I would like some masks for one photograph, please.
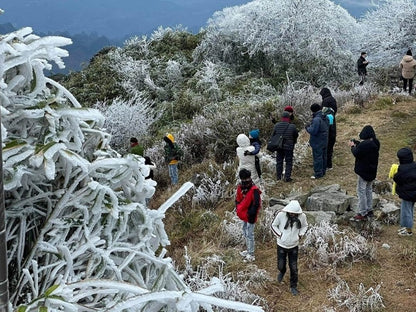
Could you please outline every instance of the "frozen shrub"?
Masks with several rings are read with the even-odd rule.
[[[375,288],[371,287],[367,290],[361,282],[359,286],[357,293],[353,293],[350,288],[347,282],[341,279],[338,279],[338,284],[334,288],[329,290],[328,294],[329,298],[333,300],[337,303],[339,307],[345,307],[351,312],[380,311],[384,309],[383,298],[379,292],[381,285],[377,285]]]
[[[326,222],[322,222],[318,225],[314,225],[309,228],[302,246],[305,250],[307,255],[312,259],[309,262],[311,267],[316,267],[333,265],[334,266],[341,265],[349,262],[353,262],[363,260],[373,260],[375,256],[375,247],[371,244],[362,236],[352,231],[347,229],[343,231],[339,230],[337,225]]]
[[[208,171],[200,173],[194,178],[195,190],[192,200],[193,204],[197,204],[204,208],[210,209],[214,209],[219,200],[223,199],[227,193],[227,188],[230,182],[226,180],[224,174],[215,165],[211,163],[208,167]]]

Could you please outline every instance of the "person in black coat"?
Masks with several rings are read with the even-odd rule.
[[[359,75],[361,79],[359,84],[362,85],[364,84],[365,78],[367,74],[367,70],[366,68],[369,63],[366,59],[367,55],[367,53],[365,52],[361,52],[360,58],[357,61],[357,67],[358,75]]]
[[[289,182],[293,181],[291,175],[293,164],[293,155],[294,147],[297,141],[298,135],[298,131],[295,125],[290,122],[290,113],[285,110],[282,114],[281,121],[275,124],[273,132],[271,138],[275,135],[283,135],[284,141],[282,149],[276,151],[276,166],[277,180],[281,180],[283,177],[283,160],[286,164],[284,178],[284,182]]]
[[[358,214],[353,218],[357,220],[364,220],[368,217],[373,217],[372,196],[372,186],[377,174],[378,161],[379,157],[380,143],[376,137],[375,132],[372,126],[366,125],[362,130],[359,136],[362,141],[360,142],[356,140],[351,140],[349,144],[351,148],[351,151],[355,158],[355,163],[354,172],[358,175],[357,192],[359,208],[358,209]]]
[[[327,170],[331,170],[333,166],[332,162],[333,154],[333,150],[336,140],[336,118],[335,118],[337,111],[337,103],[335,99],[328,88],[323,88],[320,92],[321,97],[322,95],[322,103],[321,105],[322,109],[325,107],[331,108],[333,112],[333,121],[331,125],[330,123],[328,136],[327,155]]]
[[[414,204],[416,201],[416,164],[413,158],[413,154],[410,148],[402,148],[396,153],[400,164],[397,173],[394,175],[393,179],[396,184],[396,192],[402,200],[401,202],[400,223],[401,229],[399,229],[398,235],[403,236],[412,236],[412,232],[414,211]]]

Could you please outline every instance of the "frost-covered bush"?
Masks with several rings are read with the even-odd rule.
[[[256,0],[240,6],[231,7],[215,13],[209,21],[206,31],[206,35],[195,53],[196,57],[200,55],[212,60],[219,59],[231,64],[236,63],[242,68],[249,66],[250,61],[266,72],[287,72],[296,79],[302,78],[320,84],[331,81],[344,81],[354,73],[353,50],[356,45],[355,40],[360,30],[354,18],[343,8],[328,0],[315,1],[311,0]]]
[[[242,221],[239,219],[234,211],[227,211],[225,215],[225,219],[223,221],[221,225],[222,236],[220,241],[223,246],[236,246],[241,245],[244,241],[242,230]]]
[[[362,30],[360,39],[361,43],[360,49],[368,52],[368,59],[370,62],[369,70],[372,66],[381,67],[392,66],[397,67],[403,56],[409,48],[415,48],[415,43],[414,39],[409,40],[409,38],[416,38],[416,32],[415,28],[416,22],[416,3],[412,0],[384,0],[379,2],[378,6],[373,10],[368,11],[360,23]]]
[[[214,209],[220,200],[224,199],[228,193],[228,187],[230,183],[225,176],[218,166],[215,166],[215,164],[210,163],[207,171],[199,173],[194,177],[194,183],[195,185],[194,194],[192,198],[192,202],[203,208],[210,209]]]
[[[331,265],[335,267],[342,264],[364,260],[373,260],[375,257],[375,246],[368,242],[366,238],[348,229],[342,231],[338,229],[337,224],[331,224],[327,222],[322,222],[318,225],[314,225],[309,228],[302,245],[310,259],[308,263],[310,267],[318,267]]]
[[[235,282],[230,274],[225,274],[224,269],[225,263],[220,256],[214,255],[203,259],[202,263],[197,266],[195,271],[192,266],[191,259],[188,255],[185,246],[185,255],[186,263],[184,273],[184,279],[193,291],[197,291],[202,287],[208,287],[212,284],[211,280],[216,279],[220,281],[220,283],[224,285],[224,291],[217,294],[218,298],[232,298],[237,301],[248,303],[254,305],[250,311],[264,311],[255,306],[260,305],[264,307],[268,305],[264,298],[254,294],[249,290],[248,286],[259,287],[266,281],[270,280],[270,278],[265,270],[260,270],[248,269],[239,273]],[[214,309],[213,311],[224,312],[237,310],[238,306],[234,306],[229,309]],[[256,274],[252,274],[255,270]]]
[[[361,282],[358,288],[357,293],[352,292],[347,282],[341,279],[338,279],[338,283],[334,288],[329,290],[328,293],[329,298],[333,300],[337,303],[339,307],[346,307],[348,311],[355,312],[372,312],[384,310],[383,298],[379,292],[382,285],[377,285],[375,288],[371,287],[367,289]]]
[[[111,139],[110,143],[113,148],[123,154],[127,152],[129,145],[129,138],[134,137],[141,138],[146,136],[151,125],[159,118],[153,108],[153,102],[146,99],[140,94],[136,93],[133,97],[128,100],[124,100],[121,98],[117,98],[111,101],[111,103],[103,102],[97,102],[95,106],[105,117],[104,129],[111,134]]]
[[[68,54],[59,47],[70,44],[70,39],[58,37],[37,37],[29,27],[0,37],[0,93],[2,124],[4,183],[7,226],[6,232],[8,265],[10,276],[10,302],[13,310],[36,311],[139,311],[188,311],[211,310],[213,306],[233,309],[234,302],[211,297],[225,288],[215,279],[208,288],[201,288],[198,293],[192,292],[174,268],[163,247],[170,243],[162,223],[167,209],[192,187],[192,183],[185,183],[173,197],[157,209],[147,209],[145,200],[155,192],[153,180],[145,180],[149,170],[144,164],[143,158],[130,154],[122,157],[109,147],[110,135],[101,129],[105,120],[98,110],[83,108],[73,95],[61,85],[44,75],[44,69],[50,69],[50,60],[63,67],[62,57]],[[235,303],[240,310],[252,311],[253,307],[242,303]]]

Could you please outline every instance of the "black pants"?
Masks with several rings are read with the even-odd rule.
[[[409,79],[407,79],[403,78],[403,90],[406,91],[407,89],[407,84],[409,84],[409,93],[410,95],[412,90],[413,84],[413,78]]]
[[[282,274],[283,276],[286,272],[286,265],[287,259],[286,261],[287,257],[289,261],[290,279],[290,287],[293,288],[297,288],[298,278],[298,270],[297,266],[298,252],[298,246],[288,249],[278,246],[277,250],[278,262],[278,269]]]
[[[334,137],[328,137],[327,155],[327,168],[331,168],[333,167],[332,160],[333,154],[333,150],[336,140],[336,138]]]
[[[276,159],[276,168],[277,178],[278,180],[282,179],[283,167],[283,161],[285,160],[286,165],[285,170],[285,179],[289,179],[291,176],[292,169],[293,165],[293,149],[285,150],[287,149],[283,149],[281,150],[277,150]]]

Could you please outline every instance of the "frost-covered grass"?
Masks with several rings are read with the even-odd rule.
[[[339,278],[337,285],[333,288],[328,291],[329,298],[337,303],[339,307],[343,307],[347,308],[351,312],[372,312],[384,310],[385,306],[383,303],[383,298],[379,292],[381,288],[381,285],[377,285],[375,288],[371,287],[367,289],[361,282],[358,287],[356,294],[351,290],[347,282]]]

